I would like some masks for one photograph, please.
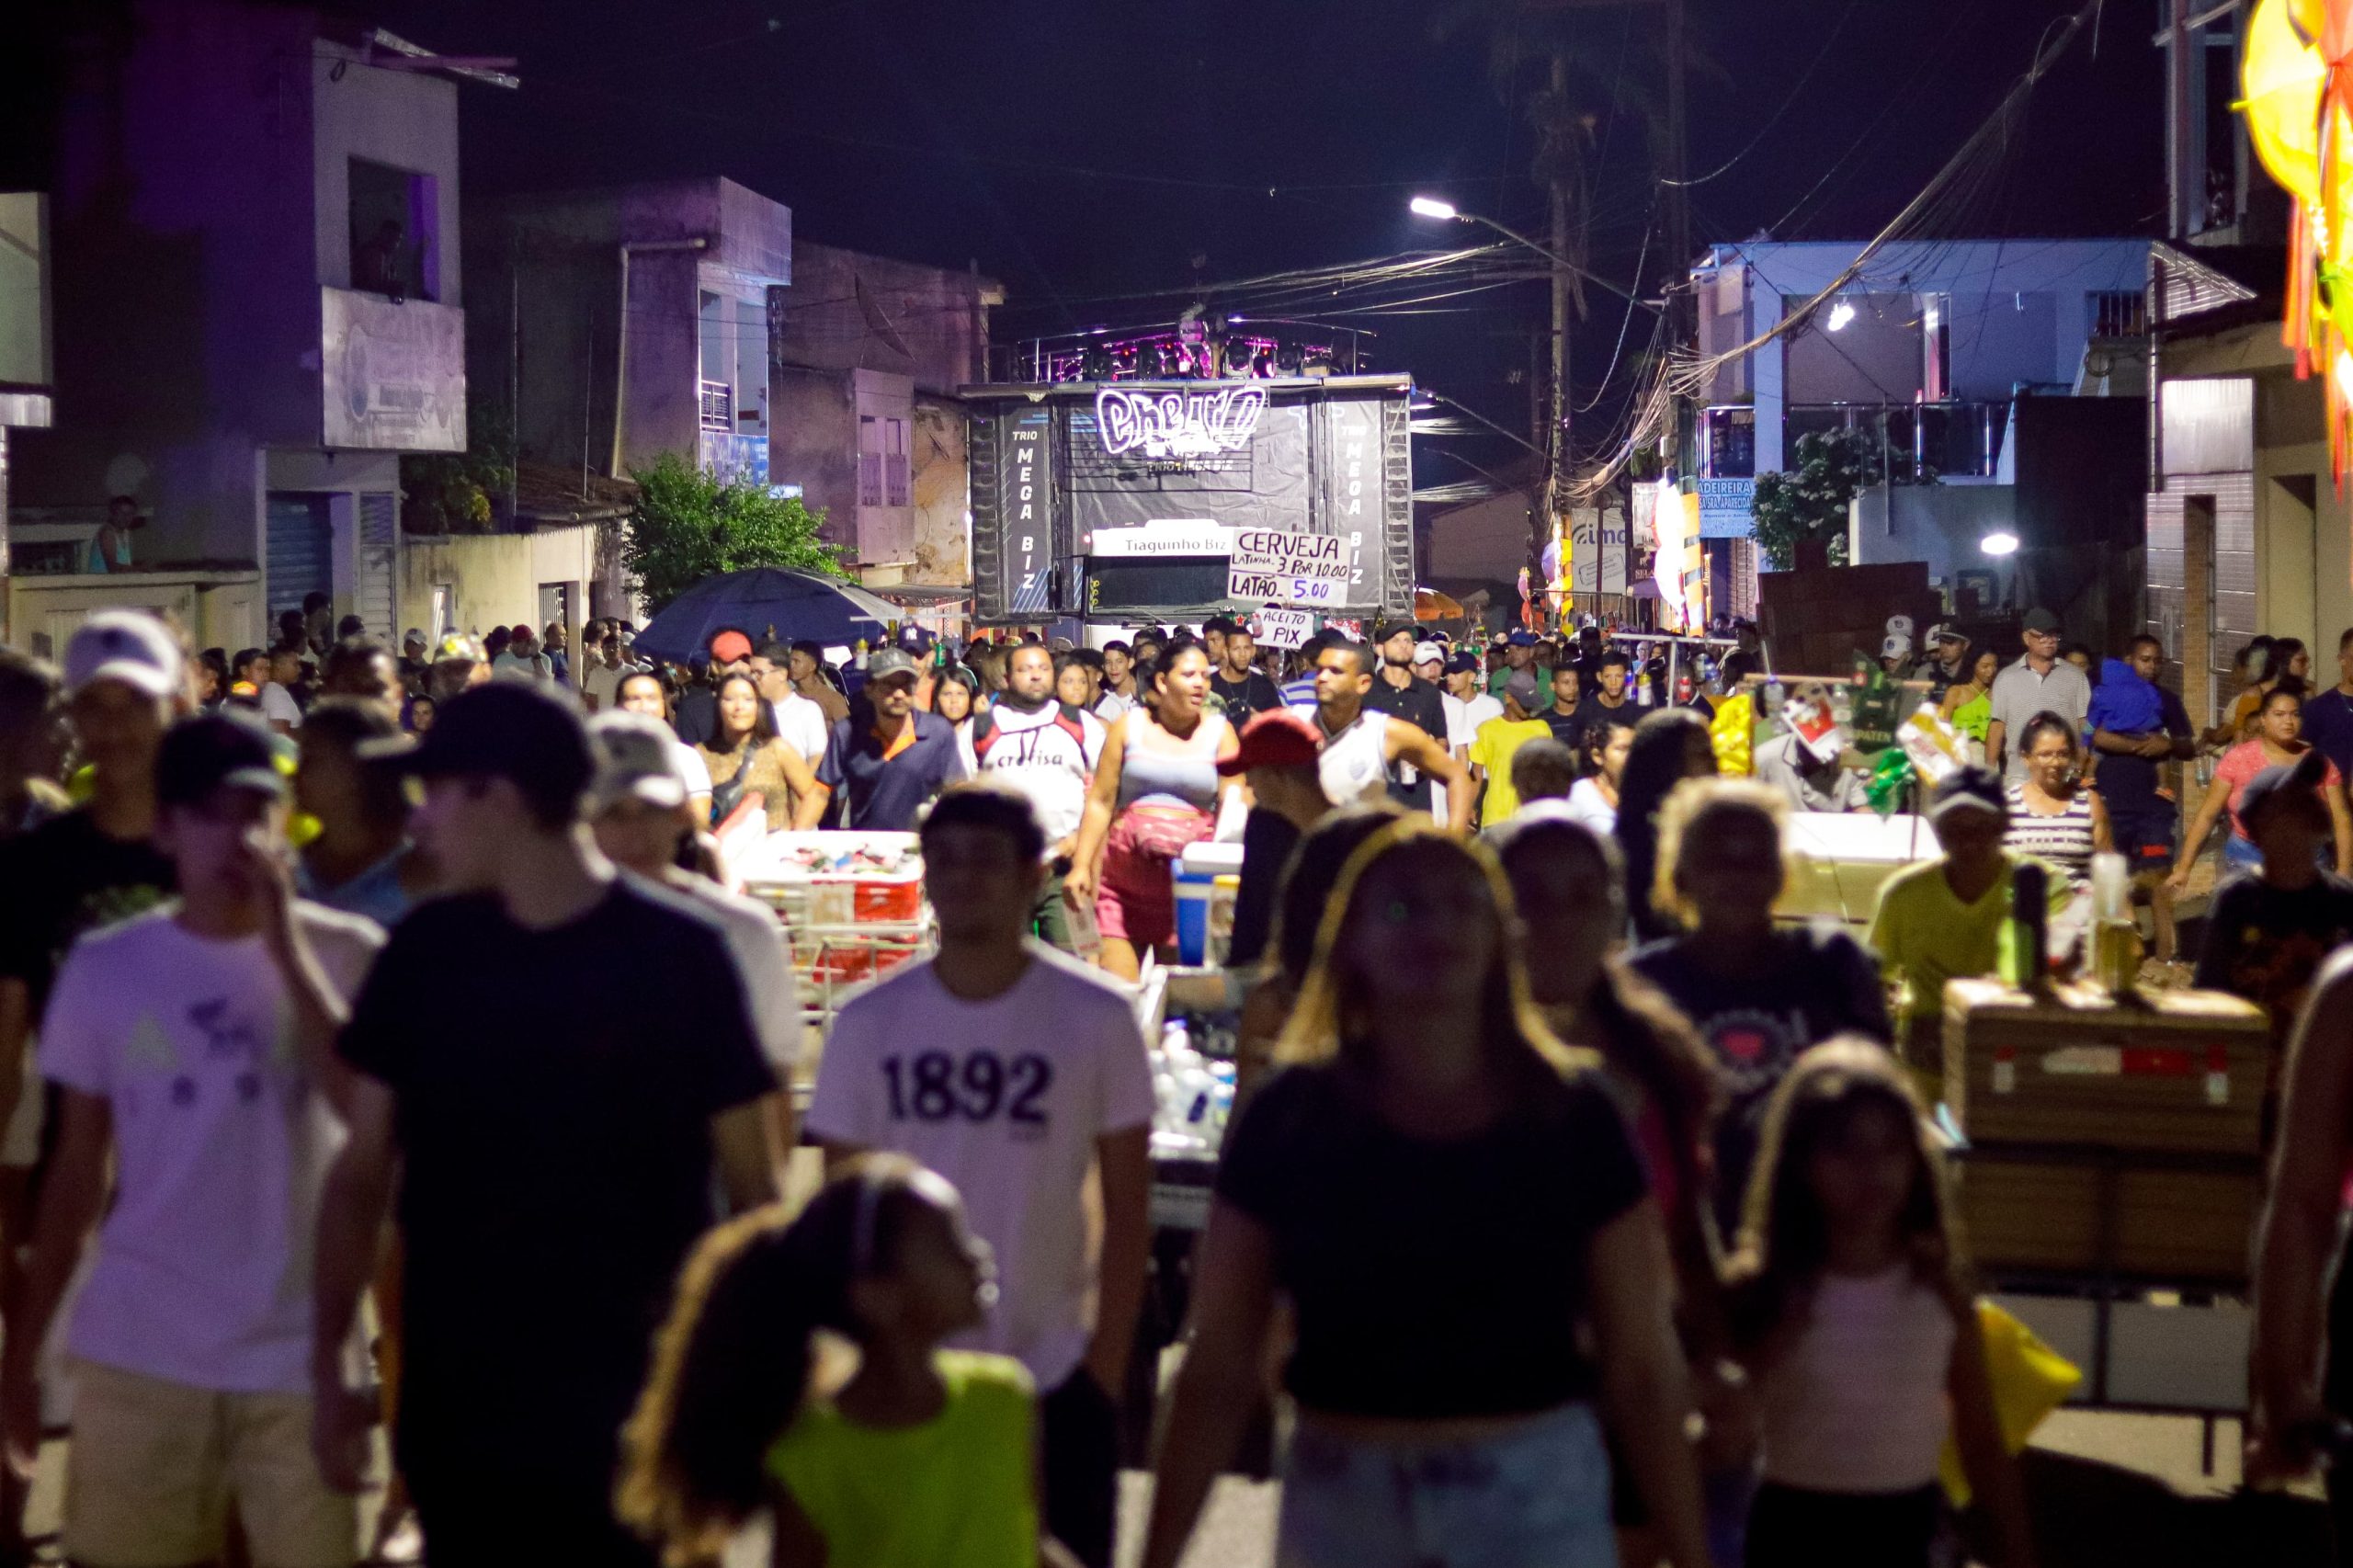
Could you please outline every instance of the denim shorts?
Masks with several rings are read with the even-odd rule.
[[[1499,1436],[1460,1443],[1362,1442],[1344,1439],[1303,1423],[1294,1437],[1284,1473],[1277,1556],[1278,1568],[1615,1568],[1618,1561],[1610,1514],[1610,1470],[1598,1420],[1590,1406],[1576,1403],[1540,1415]]]

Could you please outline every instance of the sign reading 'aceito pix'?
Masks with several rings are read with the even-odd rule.
[[[1311,611],[1267,608],[1255,616],[1256,640],[1269,646],[1287,649],[1302,647],[1314,631],[1314,615]]]
[[[1229,565],[1228,597],[1256,603],[1339,604],[1352,573],[1345,540],[1336,535],[1241,528],[1235,531]]]

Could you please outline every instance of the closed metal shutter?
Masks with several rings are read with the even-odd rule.
[[[358,535],[356,613],[362,619],[365,632],[397,647],[400,634],[396,593],[398,537],[396,498],[392,493],[363,493],[358,496]]]
[[[332,533],[328,497],[323,494],[271,493],[267,499],[267,549],[265,583],[270,634],[274,637],[278,617],[287,609],[301,609],[305,597],[312,592],[332,593]]]

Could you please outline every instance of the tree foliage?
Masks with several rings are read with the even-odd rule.
[[[1866,479],[1867,444],[1861,435],[1847,429],[1802,434],[1795,443],[1796,469],[1756,475],[1753,506],[1757,548],[1772,569],[1785,571],[1794,567],[1798,544],[1810,539],[1827,541],[1831,565],[1846,565],[1850,503]]]
[[[712,575],[759,567],[794,568],[845,577],[838,548],[819,538],[824,512],[809,510],[799,498],[776,496],[763,486],[719,478],[673,453],[663,453],[651,466],[631,471],[640,493],[623,526],[622,562],[650,610],[657,612],[691,585]]]
[[[469,449],[460,454],[411,454],[401,458],[402,526],[405,533],[429,535],[491,533],[497,528],[497,515],[513,487],[515,460],[511,423],[506,410],[471,402],[468,411]]]

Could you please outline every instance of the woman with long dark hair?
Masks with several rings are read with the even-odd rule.
[[[1305,983],[1325,908],[1350,857],[1370,838],[1396,821],[1404,809],[1386,799],[1341,808],[1320,820],[1302,835],[1282,872],[1268,949],[1273,962],[1243,1004],[1237,1022],[1236,1105],[1272,1070],[1274,1050]]]
[[[1221,790],[1217,764],[1238,750],[1238,736],[1223,716],[1205,710],[1210,672],[1206,651],[1197,642],[1173,645],[1149,675],[1151,700],[1108,726],[1064,890],[1074,905],[1092,900],[1101,933],[1103,966],[1120,978],[1135,979],[1148,950],[1174,958],[1176,913],[1169,864],[1189,845],[1211,836]]]
[[[1730,1287],[1734,1338],[1758,1385],[1763,1483],[1751,1516],[1745,1560],[1749,1568],[1822,1568],[1822,1564],[1927,1568],[1940,1511],[1939,1457],[1949,1432],[1958,1446],[1972,1492],[1994,1523],[1997,1563],[2028,1568],[2033,1558],[2022,1489],[1995,1414],[1977,1311],[1941,1175],[1944,1153],[1901,1067],[1877,1044],[1847,1037],[1815,1047],[1800,1059],[1773,1097],[1762,1152],[1749,1186]]]
[[[770,832],[790,827],[794,801],[815,792],[817,783],[807,763],[779,738],[770,706],[751,676],[737,673],[722,678],[716,692],[714,732],[710,741],[697,746],[712,782],[711,826],[725,821],[748,793],[759,792]]]
[[[1691,709],[1671,708],[1654,712],[1637,722],[1620,779],[1615,831],[1624,863],[1630,924],[1637,940],[1649,940],[1673,935],[1678,927],[1671,915],[1652,903],[1657,848],[1656,815],[1676,786],[1687,778],[1713,777],[1719,770],[1706,722]]]
[[[2251,737],[2230,746],[2215,767],[2212,782],[2182,841],[2182,851],[2166,882],[2177,896],[2186,891],[2190,871],[2210,834],[2227,812],[2229,824],[2222,839],[2222,875],[2259,872],[2263,860],[2237,812],[2238,801],[2254,777],[2268,767],[2292,763],[2313,748],[2302,738],[2304,687],[2301,679],[2284,675],[2261,699]],[[2341,876],[2353,875],[2353,815],[2348,815],[2342,778],[2332,761],[2325,766],[2319,792],[2331,812],[2335,870]]]
[[[1736,1476],[1748,1463],[1753,1420],[1738,1376],[1724,1362],[1729,1349],[1720,1284],[1721,1244],[1712,1207],[1713,1126],[1723,1097],[1722,1074],[1704,1045],[1669,999],[1626,964],[1620,952],[1626,923],[1615,843],[1585,824],[1555,812],[1514,819],[1491,840],[1512,886],[1533,999],[1560,1037],[1597,1050],[1620,1094],[1665,1224],[1676,1277],[1677,1325],[1709,1434],[1703,1456],[1712,1476]],[[1746,1504],[1745,1489],[1710,1485],[1711,1543],[1720,1562],[1734,1562]],[[1638,1500],[1620,1476],[1616,1512],[1625,1562],[1656,1562],[1659,1553]]]
[[[1298,1330],[1284,1380],[1300,1408],[1282,1500],[1278,1558],[1295,1568],[1436,1568],[1495,1561],[1591,1568],[1617,1562],[1599,1403],[1676,1568],[1707,1563],[1696,1471],[1683,1427],[1691,1407],[1671,1316],[1666,1232],[1598,1057],[1563,1045],[1531,1001],[1515,937],[1509,889],[1492,854],[1411,817],[1379,833],[1352,856],[1319,930],[1315,961],[1279,1049],[1284,1068],[1261,1087],[1228,1133],[1195,1283],[1195,1337],[1175,1392],[1142,1568],[1175,1568],[1213,1478],[1231,1458],[1257,1396],[1278,1291],[1291,1301]]]

